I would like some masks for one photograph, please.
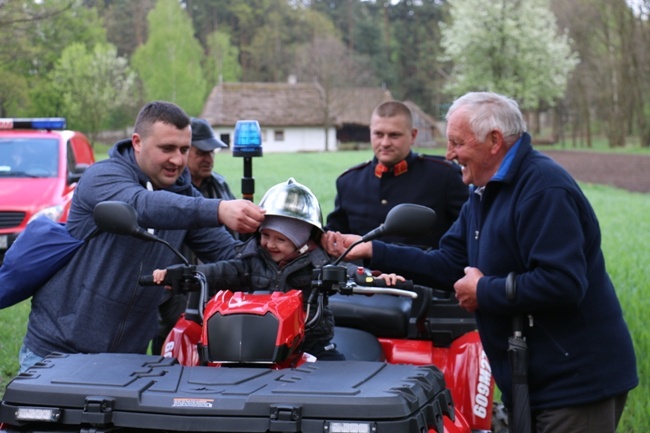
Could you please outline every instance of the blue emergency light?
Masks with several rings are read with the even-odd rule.
[[[0,118],[0,129],[6,130],[17,129],[34,129],[57,130],[62,130],[66,128],[66,118]]]
[[[248,157],[262,156],[262,147],[261,130],[258,121],[254,120],[240,120],[236,122],[234,133],[233,156]]]

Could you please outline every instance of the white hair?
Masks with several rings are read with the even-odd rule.
[[[447,113],[446,117],[447,121],[453,113],[462,108],[468,110],[468,120],[473,134],[480,142],[484,141],[489,133],[494,130],[499,130],[503,134],[504,138],[514,138],[511,140],[507,140],[513,142],[527,130],[526,123],[516,101],[502,95],[491,92],[469,92],[454,101]]]

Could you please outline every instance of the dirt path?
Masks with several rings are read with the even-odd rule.
[[[550,156],[569,171],[577,181],[609,185],[636,192],[650,193],[650,155],[632,155],[574,151],[546,151],[539,149],[544,153]]]

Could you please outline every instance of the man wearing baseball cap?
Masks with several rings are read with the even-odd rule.
[[[213,129],[205,119],[195,118],[191,118],[192,137],[192,141],[187,164],[194,185],[206,198],[236,199],[223,176],[213,171],[215,149],[228,148],[228,145],[215,136]]]

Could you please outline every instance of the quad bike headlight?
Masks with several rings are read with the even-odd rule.
[[[26,407],[17,408],[15,417],[16,421],[29,422],[27,421],[36,422],[58,422],[61,416],[61,410],[56,408],[48,408]]]
[[[376,424],[373,422],[349,421],[330,421],[325,424],[324,431],[330,433],[371,433],[376,431]]]

